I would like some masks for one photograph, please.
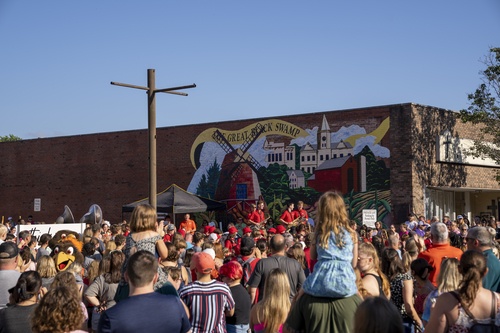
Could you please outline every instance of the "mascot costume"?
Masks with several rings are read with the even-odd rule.
[[[51,243],[53,243],[52,251],[51,255],[54,260],[57,272],[65,271],[73,262],[76,262],[83,266],[84,257],[81,251],[84,244],[72,233],[67,235],[62,231],[57,233],[52,240],[57,237],[59,239]]]

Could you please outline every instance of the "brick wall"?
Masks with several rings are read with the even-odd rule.
[[[0,143],[0,216],[25,217],[31,213],[36,220],[51,223],[62,213],[64,205],[68,205],[78,221],[87,211],[91,204],[99,203],[106,219],[116,222],[121,219],[121,205],[148,197],[148,131],[139,130],[28,140]],[[377,128],[382,120],[390,116],[391,128],[380,144],[390,149],[392,157],[385,162],[391,169],[392,199],[395,216],[406,215],[410,208],[421,212],[422,184],[459,186],[494,185],[490,178],[493,169],[444,165],[435,165],[435,136],[443,124],[453,124],[456,131],[467,135],[472,134],[467,125],[460,124],[445,110],[409,104],[401,104],[339,111],[329,111],[270,118],[279,118],[297,125],[305,129],[320,126],[325,114],[333,133],[343,126],[358,125],[365,128],[368,133]],[[228,130],[235,130],[264,119],[247,119],[238,121],[157,128],[157,187],[160,192],[173,182],[186,189],[195,171],[191,164],[189,153],[192,144],[200,132],[212,126]],[[33,201],[36,197],[42,199],[42,212],[33,212]]]

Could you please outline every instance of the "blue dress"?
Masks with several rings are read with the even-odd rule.
[[[352,296],[357,293],[356,276],[352,266],[353,252],[353,241],[351,235],[346,229],[342,228],[338,236],[343,237],[344,242],[344,246],[341,250],[335,243],[335,234],[331,231],[328,243],[328,249],[324,249],[318,242],[316,246],[318,261],[315,265],[313,272],[308,276],[303,285],[303,289],[307,294],[318,297],[340,298]]]

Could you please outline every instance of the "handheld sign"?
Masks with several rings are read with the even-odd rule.
[[[373,228],[375,227],[375,223],[377,220],[377,210],[373,209],[363,209],[362,212],[362,220],[363,224],[369,227]]]
[[[53,236],[60,230],[68,230],[76,232],[82,235],[86,225],[85,223],[65,223],[63,224],[43,224],[21,225],[17,225],[17,235],[19,235],[19,232],[26,230],[30,231],[32,238],[36,238],[38,242],[42,234],[48,233]]]

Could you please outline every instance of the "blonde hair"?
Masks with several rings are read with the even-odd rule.
[[[347,230],[354,238],[353,231],[350,227],[344,200],[340,194],[336,192],[326,192],[320,197],[318,207],[318,222],[315,229],[315,237],[320,246],[328,250],[328,243],[330,235],[330,231],[334,233],[337,247],[342,248],[344,247],[345,243],[343,238],[344,230]]]
[[[0,224],[0,240],[4,240],[2,239],[7,235],[8,231],[8,229],[4,224]]]
[[[86,275],[88,280],[90,283],[94,281],[99,275],[99,271],[100,261],[98,260],[93,260],[89,265],[87,269]]]
[[[133,211],[131,216],[130,227],[131,232],[156,231],[156,224],[157,216],[155,208],[148,204],[141,204],[136,206]]]
[[[274,268],[265,279],[264,294],[262,300],[256,305],[257,309],[257,319],[259,323],[265,323],[265,333],[273,333],[278,331],[280,326],[285,322],[291,305],[290,298],[290,285],[288,277],[284,271],[278,268]]]
[[[455,258],[446,258],[441,262],[440,271],[437,280],[437,288],[439,293],[449,292],[457,289],[462,279],[462,277],[458,269],[459,264],[459,260]]]
[[[110,240],[105,243],[105,250],[103,254],[105,256],[109,255],[111,251],[116,250],[117,248],[117,246],[115,242],[116,241]]]
[[[413,238],[411,237],[406,240],[405,245],[405,251],[402,256],[402,260],[405,271],[409,271],[410,270],[411,262],[415,260],[420,252],[419,249],[417,241]]]
[[[358,254],[362,253],[373,259],[373,267],[382,280],[382,290],[389,299],[390,291],[390,284],[389,280],[386,275],[382,272],[381,268],[380,261],[376,248],[370,243],[363,243],[358,244]],[[365,297],[368,295],[367,291],[363,288],[364,291],[359,290],[363,297]]]
[[[36,267],[36,271],[39,273],[42,278],[50,278],[56,276],[57,272],[54,261],[54,259],[47,255],[43,255],[38,259]]]

